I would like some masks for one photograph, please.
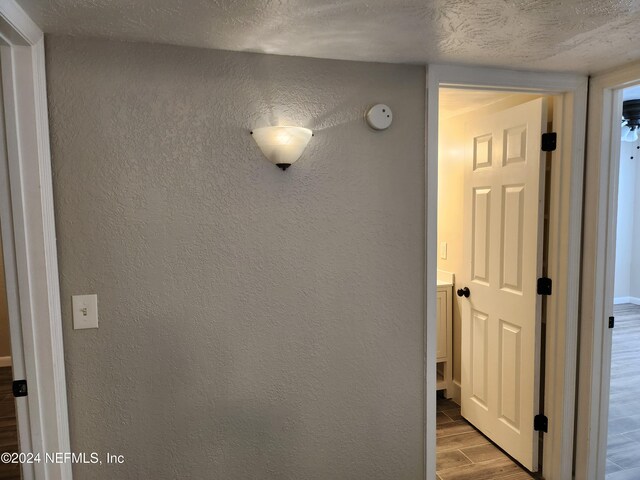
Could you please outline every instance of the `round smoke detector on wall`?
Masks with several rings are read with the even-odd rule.
[[[386,130],[390,126],[392,122],[393,116],[391,109],[387,105],[383,104],[377,104],[370,108],[366,115],[367,122],[370,127],[376,130]]]

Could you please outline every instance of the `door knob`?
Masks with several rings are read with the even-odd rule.
[[[470,291],[468,287],[464,287],[463,289],[459,289],[457,290],[457,294],[459,297],[463,297],[468,298],[470,295]]]

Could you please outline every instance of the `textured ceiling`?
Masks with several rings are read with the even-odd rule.
[[[386,62],[479,64],[514,68],[565,71],[594,72],[640,58],[640,50],[633,47],[640,39],[640,1],[632,0],[259,0],[17,0],[46,32],[95,36],[232,50],[315,57]]]

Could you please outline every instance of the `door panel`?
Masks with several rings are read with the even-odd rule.
[[[492,163],[492,134],[485,135],[474,137],[473,161],[474,169],[475,170],[482,168],[490,167]]]
[[[500,321],[499,380],[499,396],[498,415],[500,419],[504,421],[518,432],[520,427],[520,385],[518,381],[518,375],[520,370],[521,348],[520,344],[521,338],[521,328],[503,320]]]
[[[474,310],[472,320],[473,324],[472,331],[472,377],[471,381],[472,389],[472,397],[474,401],[484,408],[487,408],[488,374],[488,351],[487,344],[488,334],[487,329],[488,323],[488,319],[487,315]]]
[[[526,124],[504,130],[504,138],[505,146],[504,144],[503,166],[519,162],[524,162],[526,158],[527,130]]]
[[[472,277],[474,281],[488,284],[489,280],[490,238],[490,212],[491,192],[491,188],[474,188],[472,238],[473,244]]]
[[[479,117],[465,131],[464,269],[458,275],[460,286],[469,286],[472,296],[460,299],[462,319],[462,415],[531,471],[536,471],[538,463],[538,435],[533,429],[533,416],[538,413],[539,400],[541,305],[536,289],[537,278],[541,275],[544,186],[544,157],[540,147],[541,134],[546,130],[546,100],[540,99],[491,115]]]
[[[522,294],[522,261],[524,199],[525,185],[503,186],[503,198],[502,202],[503,208],[502,223],[501,246],[501,288],[516,293]]]

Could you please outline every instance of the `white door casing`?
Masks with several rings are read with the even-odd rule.
[[[438,153],[439,149],[438,130],[439,93],[441,88],[485,89],[554,95],[553,120],[557,135],[557,150],[551,154],[550,181],[547,185],[549,204],[547,271],[553,282],[553,295],[546,298],[545,329],[545,380],[544,411],[549,420],[548,431],[544,437],[542,475],[549,480],[565,480],[573,478],[574,429],[576,396],[575,392],[576,380],[579,293],[581,275],[582,215],[586,105],[588,78],[583,75],[430,64],[427,73],[427,159],[425,173],[426,250],[425,267],[426,290],[424,299],[425,319],[425,393],[436,389],[436,290],[438,243],[437,235]],[[435,435],[436,396],[426,395],[424,428],[425,480],[436,479]],[[575,478],[587,478],[576,474]]]
[[[0,0],[0,46],[4,123],[0,137],[0,208],[12,340],[14,375],[28,381],[28,396],[17,399],[16,408],[21,452],[39,454],[42,461],[22,464],[22,479],[72,480],[71,463],[44,462],[45,453],[70,452],[70,448],[56,244],[46,90],[44,34],[14,0]]]
[[[636,62],[595,75],[590,79],[588,123],[589,141],[587,147],[585,189],[584,244],[581,283],[581,311],[580,354],[576,430],[575,479],[598,480],[605,478],[607,463],[607,448],[611,361],[612,330],[608,328],[608,317],[613,314],[616,233],[620,155],[620,143],[623,89],[640,84],[640,63]]]
[[[478,118],[466,129],[464,223],[465,227],[464,270],[460,275],[461,285],[470,287],[471,295],[462,301],[462,415],[532,472],[538,470],[538,435],[533,428],[533,420],[539,409],[541,320],[541,302],[536,290],[536,283],[542,269],[542,245],[544,202],[544,173],[545,157],[540,147],[541,134],[546,131],[547,117],[546,100],[542,98],[491,115]]]

